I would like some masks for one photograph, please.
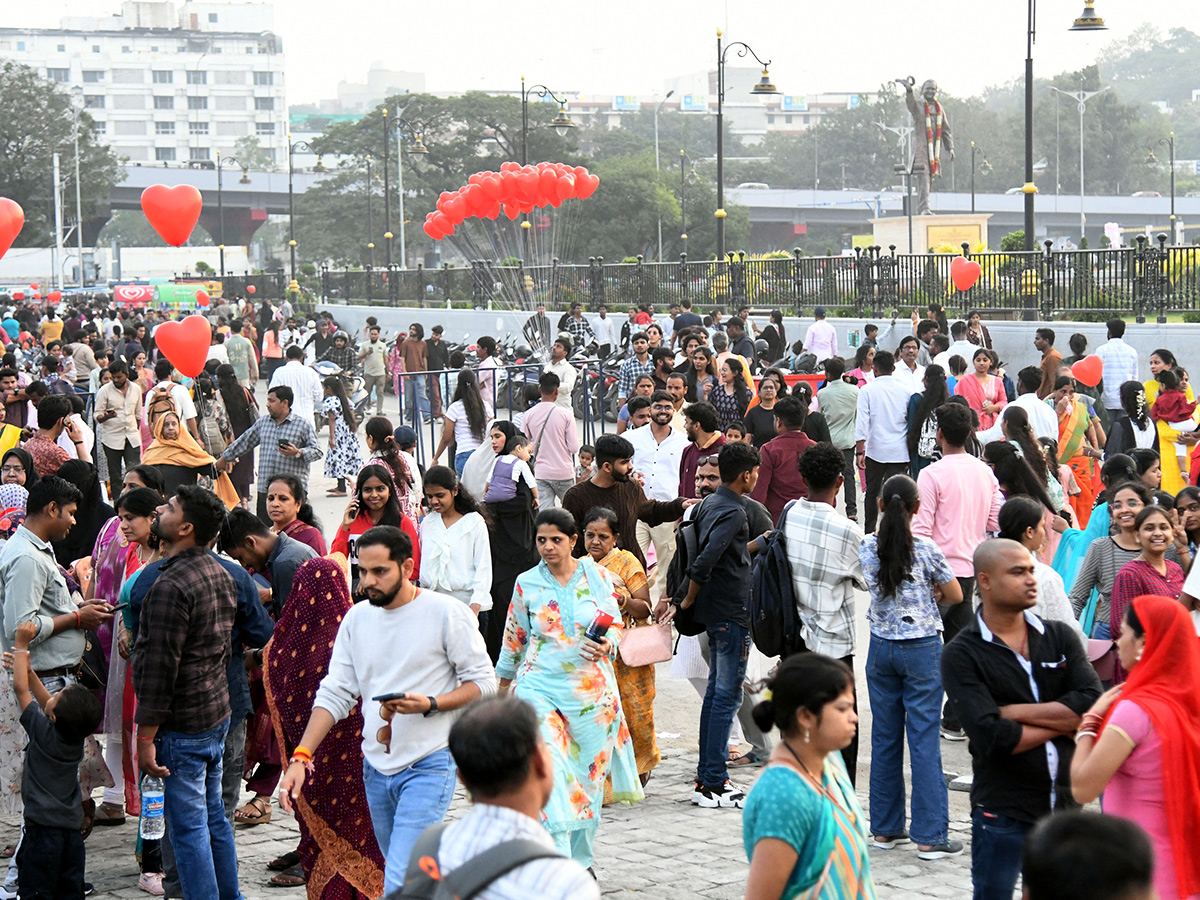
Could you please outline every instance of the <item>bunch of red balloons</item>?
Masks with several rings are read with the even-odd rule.
[[[502,213],[513,221],[521,214],[549,206],[557,208],[567,199],[588,199],[599,185],[599,177],[589,173],[585,167],[545,162],[534,165],[521,166],[514,162],[504,162],[498,171],[477,172],[469,177],[467,185],[454,192],[442,192],[437,202],[437,209],[426,216],[424,232],[436,241],[454,233],[456,227],[469,218],[475,217],[496,220]]]

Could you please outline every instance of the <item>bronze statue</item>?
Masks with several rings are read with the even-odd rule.
[[[907,105],[913,120],[913,145],[912,174],[916,189],[916,215],[931,215],[930,201],[931,178],[941,174],[942,149],[946,151],[950,160],[954,159],[953,143],[949,121],[943,108],[936,98],[938,86],[932,78],[923,83],[921,93],[924,102],[918,102],[914,94],[915,79],[911,77],[895,80],[905,87]]]

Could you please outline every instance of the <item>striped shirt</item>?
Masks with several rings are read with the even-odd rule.
[[[475,857],[507,840],[524,838],[553,849],[555,841],[536,819],[506,807],[477,803],[461,819],[448,825],[442,835],[438,853],[438,866],[443,876],[470,862]],[[560,859],[548,858],[536,859],[519,866],[496,880],[475,896],[479,900],[599,900],[600,894],[597,883],[579,863],[565,857]]]
[[[854,590],[868,590],[859,557],[863,534],[857,525],[826,504],[799,498],[788,512],[783,526],[788,558],[801,626],[801,636],[810,651],[840,659],[854,654],[855,648]]]
[[[1100,358],[1103,365],[1103,380],[1104,386],[1102,400],[1106,409],[1117,410],[1121,408],[1119,392],[1121,384],[1129,380],[1139,380],[1138,375],[1139,362],[1137,350],[1128,344],[1121,338],[1112,338],[1096,349],[1095,354]]]
[[[631,356],[622,363],[619,372],[619,378],[618,393],[620,397],[625,398],[632,397],[637,378],[643,374],[653,374],[654,365],[648,354],[645,362],[640,362],[636,356]]]
[[[272,478],[279,474],[292,474],[307,488],[310,464],[324,456],[311,418],[303,419],[293,411],[281,422],[277,422],[268,414],[262,416],[226,449],[220,459],[232,462],[256,446],[260,447],[257,485],[259,493],[265,493]],[[293,457],[283,455],[279,450],[279,443],[282,439],[301,449],[301,454]]]

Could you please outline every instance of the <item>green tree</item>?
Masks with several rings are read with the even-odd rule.
[[[242,168],[257,171],[275,171],[277,167],[275,157],[261,146],[257,136],[247,135],[236,140],[231,154]]]
[[[25,213],[25,225],[14,245],[22,247],[48,246],[54,243],[54,195],[52,156],[56,152],[60,155],[62,196],[74,199],[74,135],[75,112],[70,94],[39,76],[35,69],[9,61],[0,63],[0,97],[4,98],[0,114],[0,194],[20,203]],[[120,160],[96,136],[94,122],[86,112],[79,112],[80,191],[82,214],[85,221],[95,218],[106,205],[113,188],[120,179]],[[75,219],[75,203],[64,203],[64,217],[69,223]]]
[[[161,240],[140,210],[114,210],[108,220],[100,231],[97,240],[97,245],[107,245],[115,242],[124,247],[151,247],[161,245]],[[215,242],[204,228],[196,227],[184,246],[213,246]]]

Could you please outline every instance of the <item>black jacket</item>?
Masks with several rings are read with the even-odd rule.
[[[695,601],[697,621],[711,626],[727,620],[748,628],[749,620],[746,605],[748,599],[751,569],[748,548],[750,530],[746,506],[741,497],[723,485],[697,507],[695,515],[699,552],[687,568],[688,577],[701,585]]]

